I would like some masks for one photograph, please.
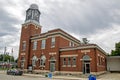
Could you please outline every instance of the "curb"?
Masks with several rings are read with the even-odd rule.
[[[57,76],[53,76],[52,78],[46,77],[42,75],[32,74],[23,74],[23,76],[24,76],[37,77],[45,78],[54,79],[60,79],[73,80],[83,80],[83,78],[75,78],[71,77],[59,76],[61,77]],[[86,80],[85,77],[84,80]]]

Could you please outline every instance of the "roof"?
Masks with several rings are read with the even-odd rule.
[[[75,47],[65,47],[60,49],[60,51],[65,51],[72,50],[85,49],[96,48],[106,55],[107,53],[101,48],[97,45],[95,44],[82,44],[82,45]]]
[[[60,29],[54,29],[52,30],[47,31],[49,32],[42,33],[38,35],[31,36],[31,40],[40,39],[41,38],[45,38],[52,35],[60,35],[75,41],[78,43],[80,43],[80,40],[79,40],[66,32]]]

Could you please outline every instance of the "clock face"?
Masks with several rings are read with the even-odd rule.
[[[27,13],[27,19],[31,19],[32,14],[30,9]]]
[[[38,11],[35,10],[34,15],[34,16],[38,16],[39,15]]]
[[[38,21],[39,19],[39,13],[36,9],[34,12],[34,19]]]
[[[34,20],[38,22],[39,22],[39,20],[40,12],[38,10],[34,9],[30,9],[27,11],[26,20]]]

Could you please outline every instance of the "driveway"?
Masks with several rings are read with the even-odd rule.
[[[120,73],[109,73],[102,75],[98,77],[98,80],[120,80]]]

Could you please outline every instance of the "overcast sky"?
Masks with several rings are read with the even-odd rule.
[[[22,26],[20,25],[23,24],[25,20],[26,12],[30,5],[34,3],[38,5],[39,7],[40,13],[41,11],[40,23],[42,26],[42,32],[46,32],[49,30],[55,29],[56,28],[60,28],[72,35],[76,37],[77,39],[82,40],[82,38],[86,37],[90,42],[90,43],[94,43],[99,45],[102,48],[108,53],[110,53],[112,48],[113,49],[114,49],[114,45],[115,43],[120,41],[120,0],[0,0],[0,52],[2,52],[4,51],[4,47],[7,46],[7,52],[11,52],[12,47],[14,50],[13,56],[14,55],[17,59],[18,55],[21,29]]]

